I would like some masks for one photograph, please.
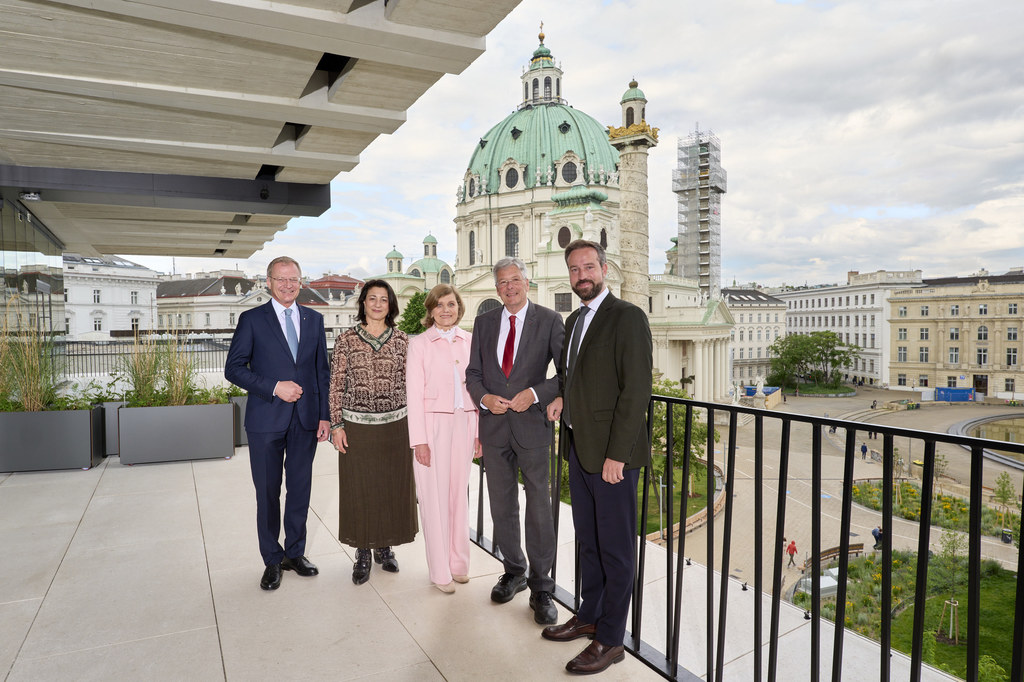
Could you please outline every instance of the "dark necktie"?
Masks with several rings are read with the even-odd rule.
[[[580,346],[585,319],[590,310],[588,306],[582,305],[579,314],[575,324],[570,342],[569,356],[567,365],[566,382],[567,386],[571,379]],[[563,405],[562,418],[565,424],[571,428],[572,424],[570,416],[569,403],[568,395],[564,397]]]
[[[509,318],[510,326],[504,348],[502,360],[502,370],[506,377],[509,377],[513,366],[515,339],[516,331],[515,326],[516,316],[512,314]]]
[[[293,312],[291,308],[286,308],[284,311],[286,318],[286,339],[294,361],[297,361],[298,337],[293,323],[291,317]]]

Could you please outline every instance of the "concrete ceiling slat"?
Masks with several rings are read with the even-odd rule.
[[[444,74],[364,60],[359,60],[337,80],[331,88],[329,96],[330,101],[355,101],[364,102],[372,106],[390,109],[407,109]]]

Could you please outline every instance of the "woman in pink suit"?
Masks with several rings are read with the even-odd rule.
[[[463,301],[454,287],[442,283],[432,289],[425,299],[426,317],[422,323],[428,329],[410,341],[407,354],[406,379],[410,444],[415,458],[414,472],[430,578],[435,587],[446,593],[454,592],[456,582],[464,583],[469,581],[468,481],[472,459],[479,453],[477,408],[466,389],[465,370],[469,360],[471,335],[457,326],[465,311]]]

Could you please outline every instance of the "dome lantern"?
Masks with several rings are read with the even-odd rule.
[[[620,102],[622,109],[622,125],[627,128],[632,125],[643,122],[646,118],[645,113],[645,108],[647,100],[642,90],[638,89],[638,82],[634,79],[629,83],[629,87],[623,95]]]
[[[564,104],[561,93],[562,70],[556,66],[550,51],[544,44],[543,22],[541,24],[541,31],[538,35],[539,45],[533,53],[528,68],[521,77],[523,92],[523,98],[520,108],[545,104]]]

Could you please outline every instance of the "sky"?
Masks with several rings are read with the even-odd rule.
[[[668,240],[677,234],[675,194],[670,190],[678,142],[698,127],[719,137],[729,187],[722,200],[722,286],[755,282],[764,286],[845,283],[847,271],[922,269],[925,277],[964,276],[985,269],[997,275],[1024,263],[1024,2],[1017,0],[966,1],[872,0],[721,0],[699,3],[676,0],[525,0],[486,38],[487,51],[459,75],[447,74],[408,110],[407,121],[395,134],[379,136],[363,153],[358,166],[332,182],[332,208],[320,217],[297,219],[248,260],[128,257],[164,273],[231,268],[260,273],[271,258],[286,254],[299,259],[307,276],[330,272],[365,278],[385,271],[385,254],[395,247],[407,257],[406,266],[422,255],[422,240],[429,232],[438,238],[438,257],[455,263],[455,193],[479,137],[514,110],[521,98],[520,76],[537,44],[538,25],[544,21],[545,43],[564,72],[563,97],[604,124],[621,125],[619,99],[634,77],[647,97],[648,123],[661,131],[649,160],[650,272],[663,273]]]

